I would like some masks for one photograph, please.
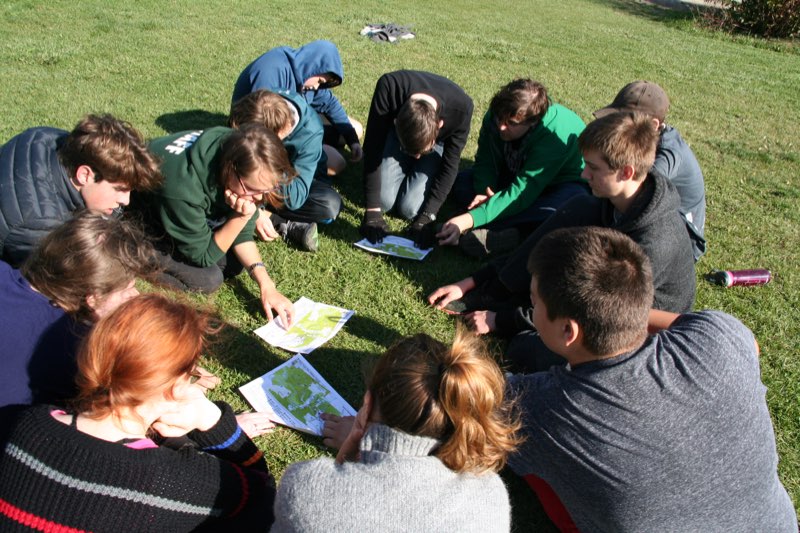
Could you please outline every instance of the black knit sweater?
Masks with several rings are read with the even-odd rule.
[[[90,436],[53,418],[51,406],[10,406],[0,410],[0,530],[5,531],[147,531],[172,532],[196,530],[267,531],[273,520],[274,483],[261,453],[237,425],[233,412],[227,404],[217,403],[224,413],[218,423],[206,432],[194,431],[186,436],[201,449],[188,446],[178,450],[164,448],[136,449]]]

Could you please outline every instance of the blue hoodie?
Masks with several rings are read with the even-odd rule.
[[[312,76],[324,74],[332,74],[338,78],[338,86],[343,80],[343,66],[336,46],[330,41],[318,40],[295,49],[285,46],[275,48],[264,53],[244,69],[237,79],[232,96],[232,103],[252,92],[260,89],[279,90],[302,94],[307,103],[317,112],[325,116],[337,129],[349,145],[358,142],[358,138],[341,104],[329,88],[321,88],[315,91],[303,91],[303,83]]]
[[[297,113],[298,121],[291,133],[283,140],[283,144],[287,151],[290,161],[299,175],[281,190],[286,208],[290,210],[296,210],[303,206],[309,196],[312,182],[316,176],[326,176],[327,158],[322,148],[323,130],[319,117],[309,106],[300,94],[283,91],[273,91],[286,100],[289,105],[293,106]]]

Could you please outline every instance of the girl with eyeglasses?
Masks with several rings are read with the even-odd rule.
[[[173,288],[211,293],[217,290],[224,280],[237,275],[245,268],[257,284],[262,305],[267,318],[280,317],[283,325],[291,325],[294,309],[292,303],[280,292],[267,272],[267,268],[253,239],[259,204],[282,205],[280,188],[297,175],[280,140],[274,133],[261,126],[253,124],[234,130],[223,127],[214,127],[204,130],[182,132],[151,140],[149,147],[162,161],[163,186],[155,192],[141,195],[134,199],[133,208],[142,212],[149,225],[149,232],[158,239],[159,259],[162,270],[160,281]]]

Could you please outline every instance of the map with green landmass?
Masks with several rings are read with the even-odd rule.
[[[275,416],[270,415],[275,421],[296,429],[321,436],[323,423],[319,417],[320,413],[324,412],[346,416],[356,414],[353,409],[299,353],[282,365],[241,387],[240,390],[247,400],[257,411],[272,412]]]
[[[346,321],[353,315],[353,311],[312,301],[302,296],[295,304],[294,322],[288,330],[283,329],[278,320],[274,320],[262,327],[255,330],[256,334],[272,345],[297,353],[307,354],[323,344],[337,334]]]
[[[334,331],[347,311],[333,306],[320,306],[314,308],[309,312],[303,316],[286,332],[283,343],[284,347],[291,350],[290,346],[297,348],[301,348],[312,343],[312,342],[321,337],[328,338]]]
[[[318,419],[319,413],[324,412],[341,415],[340,411],[332,404],[327,399],[330,392],[312,379],[306,372],[293,366],[288,366],[273,374],[271,392],[275,397],[295,418],[310,425]]]

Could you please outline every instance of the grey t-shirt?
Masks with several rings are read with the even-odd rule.
[[[508,462],[518,475],[535,474],[551,485],[581,531],[797,531],[797,521],[791,500],[778,478],[775,442],[752,333],[738,320],[721,312],[707,311],[684,315],[669,329],[649,338],[639,350],[612,358],[585,363],[574,368],[556,367],[547,372],[510,377],[509,387],[522,409],[526,441]]]

